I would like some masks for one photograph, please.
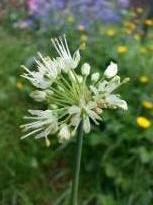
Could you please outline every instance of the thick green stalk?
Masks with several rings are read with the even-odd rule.
[[[77,140],[76,155],[75,167],[74,172],[74,176],[72,185],[72,189],[71,198],[70,205],[78,205],[78,192],[79,178],[80,168],[81,158],[82,150],[83,134],[83,123],[81,120],[79,127],[78,126]]]

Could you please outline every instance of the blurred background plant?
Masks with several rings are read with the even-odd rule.
[[[131,81],[122,91],[122,95],[128,101],[129,107],[128,113],[118,112],[105,114],[104,119],[99,129],[93,126],[93,132],[84,139],[84,145],[80,189],[80,205],[153,205],[153,199],[153,121],[153,60],[152,56],[153,50],[153,6],[151,0],[145,1],[112,0],[108,1],[104,0],[98,1],[87,0],[71,1],[38,0],[20,1],[15,0],[7,1],[2,0],[0,4],[0,85],[0,166],[0,205],[35,205],[50,205],[67,204],[72,176],[73,155],[75,143],[71,143],[61,146],[53,139],[49,148],[44,144],[34,140],[20,141],[21,134],[18,126],[23,123],[22,117],[34,102],[28,95],[32,88],[19,76],[22,72],[20,63],[32,68],[35,66],[34,59],[37,51],[49,54],[51,53],[50,38],[66,33],[70,40],[72,49],[79,45],[84,59],[91,64],[94,71],[103,72],[111,59],[119,64],[119,71],[122,77],[129,76]],[[35,108],[45,108],[44,104],[40,106],[35,103]]]

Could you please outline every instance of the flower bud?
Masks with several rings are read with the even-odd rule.
[[[80,54],[79,50],[78,50],[74,53],[73,57],[74,61],[72,64],[72,68],[75,69],[78,65],[80,61],[80,57],[81,59]]]
[[[70,139],[70,132],[68,126],[65,124],[64,124],[59,132],[59,134],[58,135],[60,139],[58,140],[62,143],[65,141]]]
[[[94,72],[91,76],[91,80],[94,82],[97,82],[99,79],[100,75],[97,71],[95,74]]]
[[[107,68],[104,73],[104,75],[106,78],[110,78],[114,77],[117,73],[118,71],[118,67],[116,63],[111,62],[109,66]]]
[[[82,75],[88,76],[90,73],[90,68],[91,68],[89,64],[88,63],[84,63],[81,68]]]
[[[123,78],[125,79],[121,82],[123,83],[126,83],[130,81],[130,78],[128,76],[127,78]]]

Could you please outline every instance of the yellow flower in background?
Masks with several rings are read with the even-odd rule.
[[[132,31],[136,28],[136,25],[132,22],[125,21],[123,25],[124,25],[124,27]]]
[[[112,37],[116,35],[116,30],[113,28],[108,28],[110,29],[106,30],[106,35]]]
[[[149,78],[147,76],[143,75],[144,76],[140,76],[139,81],[142,83],[148,83],[149,82]]]
[[[144,9],[141,7],[137,7],[136,10],[136,12],[140,14],[143,13]]]
[[[149,26],[153,26],[153,20],[151,19],[146,19],[144,22],[145,25]]]
[[[23,86],[22,82],[18,81],[16,84],[16,87],[20,90],[24,89],[23,88]]]
[[[133,34],[132,33],[135,29],[136,28],[136,24],[132,22],[126,21],[123,23],[124,28],[123,28],[126,34],[131,35],[129,34]]]
[[[143,103],[143,107],[145,107],[147,109],[152,109],[153,107],[153,103],[149,101],[143,101],[142,105]]]
[[[80,38],[81,42],[87,42],[88,38],[88,36],[84,34],[82,34]]]
[[[69,15],[67,18],[67,22],[70,23],[74,23],[75,19],[73,15]]]
[[[123,54],[127,52],[128,50],[127,46],[121,46],[123,45],[117,47],[117,51],[119,54]]]
[[[136,121],[138,126],[145,129],[149,128],[151,125],[151,124],[150,120],[142,116],[138,116],[140,117],[137,117]]]

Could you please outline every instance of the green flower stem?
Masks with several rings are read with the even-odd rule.
[[[74,173],[74,177],[72,185],[72,189],[71,198],[70,205],[78,205],[78,192],[79,178],[80,168],[81,158],[82,150],[83,134],[83,122],[81,121],[79,126],[78,129],[77,140],[76,155],[75,168]]]

